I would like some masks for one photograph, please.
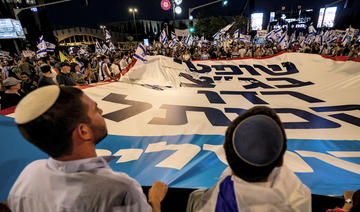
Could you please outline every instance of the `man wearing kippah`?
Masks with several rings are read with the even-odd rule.
[[[107,128],[102,114],[102,110],[98,108],[97,103],[92,100],[80,90],[72,87],[51,85],[39,88],[24,97],[15,110],[15,121],[21,134],[31,143],[50,156],[50,159],[37,160],[28,165],[22,172],[11,189],[8,199],[9,208],[14,212],[29,211],[43,212],[56,211],[149,211],[161,211],[160,204],[167,192],[167,185],[156,181],[149,192],[148,202],[140,185],[133,179],[124,173],[112,171],[107,162],[115,158],[113,156],[97,157],[94,146],[107,136]]]
[[[297,177],[292,171],[283,164],[284,156],[287,146],[287,141],[285,131],[279,118],[273,110],[267,107],[259,106],[250,109],[239,116],[228,127],[225,137],[224,147],[225,153],[229,166],[223,173],[219,181],[212,188],[205,190],[203,189],[195,191],[191,194],[188,202],[187,211],[221,211],[225,212],[232,211],[262,212],[267,211],[311,211],[311,192]]]

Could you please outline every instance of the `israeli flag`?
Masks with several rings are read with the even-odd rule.
[[[278,43],[279,43],[280,46],[284,49],[288,47],[288,43],[287,32],[288,31],[283,32],[281,37]]]
[[[290,38],[290,43],[292,43],[296,41],[296,37],[295,32],[293,32]]]
[[[344,46],[351,42],[354,36],[355,30],[355,29],[350,26],[350,27],[346,29],[346,32],[342,40],[342,45]]]
[[[103,51],[101,46],[98,41],[96,41],[95,52],[97,54],[102,54]]]
[[[218,32],[216,33],[212,36],[214,40],[215,40],[219,39],[220,33]]]
[[[89,55],[89,54],[85,49],[81,47],[78,52],[79,55]]]
[[[165,28],[160,35],[159,39],[162,44],[165,44],[167,39],[166,33],[165,30]]]
[[[248,44],[252,43],[251,42],[249,36],[245,36],[247,35],[240,34],[239,40],[244,42]]]
[[[311,23],[308,28],[308,29],[309,34],[314,34],[315,35],[317,31],[316,30],[313,25],[313,23]]]
[[[193,35],[188,35],[185,42],[187,44],[185,45],[189,47],[193,45],[194,40],[192,36]]]
[[[221,35],[222,34],[225,34],[233,25],[235,22],[233,22],[233,23],[226,26],[220,30]]]
[[[108,46],[104,43],[102,47],[102,52],[103,54],[107,54],[110,53],[110,50]]]
[[[49,52],[54,52],[56,45],[49,42],[46,42],[47,50]]]
[[[105,38],[106,42],[110,42],[111,38],[111,35],[108,30],[105,30]]]
[[[36,53],[36,54],[38,58],[45,57],[47,54],[47,46],[45,40],[44,41],[43,36],[41,36],[40,39],[40,41],[38,45],[37,46],[38,50],[39,49]]]
[[[110,41],[109,43],[109,47],[111,51],[115,50],[116,49],[113,43]]]
[[[239,39],[240,37],[239,29],[238,29],[234,32],[233,37],[235,41]]]
[[[177,36],[175,32],[171,32],[171,36],[172,40],[178,40]]]
[[[144,62],[144,63],[147,62],[146,57],[146,48],[143,44],[139,44],[139,46],[138,46],[136,51],[134,55],[134,57]]]

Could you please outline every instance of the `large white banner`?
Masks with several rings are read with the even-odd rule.
[[[99,155],[114,155],[118,158],[110,164],[114,170],[125,172],[139,181],[143,185],[151,185],[154,180],[160,180],[172,187],[198,188],[211,186],[215,183],[227,164],[222,147],[225,131],[231,120],[248,108],[258,105],[264,105],[274,108],[282,119],[288,138],[288,150],[285,156],[285,164],[296,173],[299,178],[310,187],[314,194],[341,195],[344,190],[360,188],[360,63],[351,61],[343,62],[325,58],[312,54],[286,53],[267,59],[249,59],[184,62],[161,56],[149,57],[147,64],[139,61],[120,81],[84,89],[85,93],[95,100],[103,111],[110,135],[96,147]],[[22,138],[19,135],[8,142],[19,152],[23,151],[21,155],[25,155],[31,148],[15,143]],[[14,154],[14,160],[19,160],[19,155]],[[37,151],[31,150],[30,156]]]

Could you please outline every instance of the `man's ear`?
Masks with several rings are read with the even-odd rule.
[[[93,133],[90,127],[89,126],[89,125],[82,123],[80,123],[76,128],[76,130],[75,128],[76,133],[81,140],[86,141],[91,140],[93,137]]]

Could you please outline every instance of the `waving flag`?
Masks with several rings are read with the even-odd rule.
[[[238,29],[234,32],[233,37],[235,41],[239,39],[240,37],[239,29]]]
[[[343,46],[347,45],[348,42],[349,44],[352,40],[354,36],[355,30],[355,29],[350,26],[350,27],[346,29],[346,32],[343,38],[341,43],[342,43]]]
[[[143,44],[139,44],[139,46],[138,46],[136,51],[134,55],[134,57],[144,62],[148,61],[146,59],[146,48]]]
[[[97,40],[96,43],[95,50],[96,54],[102,54],[103,51],[101,46]]]
[[[36,53],[37,57],[39,58],[43,57],[47,55],[47,46],[45,40],[44,41],[43,36],[41,36],[40,39],[40,41],[38,45],[37,46],[38,50],[39,49]]]
[[[293,32],[290,38],[290,43],[292,43],[296,41],[296,36],[295,32]]]
[[[108,30],[105,30],[105,38],[106,42],[110,42],[111,38],[111,35]]]
[[[288,31],[283,32],[281,37],[278,43],[279,43],[280,46],[284,49],[288,47],[288,43],[287,32]]]
[[[110,50],[112,51],[116,49],[113,43],[110,41],[109,46]]]
[[[165,28],[160,35],[159,39],[162,44],[166,44],[165,43],[167,39],[166,33],[165,30]]]
[[[317,31],[316,30],[313,25],[313,23],[311,23],[308,28],[308,33],[310,34],[314,34],[315,35]]]
[[[186,39],[185,42],[186,46],[189,47],[193,45],[193,40],[194,42],[192,35],[189,34]]]
[[[103,54],[107,54],[110,53],[110,50],[108,46],[104,43],[102,47],[102,52]]]
[[[54,52],[56,45],[49,42],[46,42],[47,50],[49,52]]]
[[[171,36],[172,40],[178,40],[177,36],[175,32],[171,32]]]

